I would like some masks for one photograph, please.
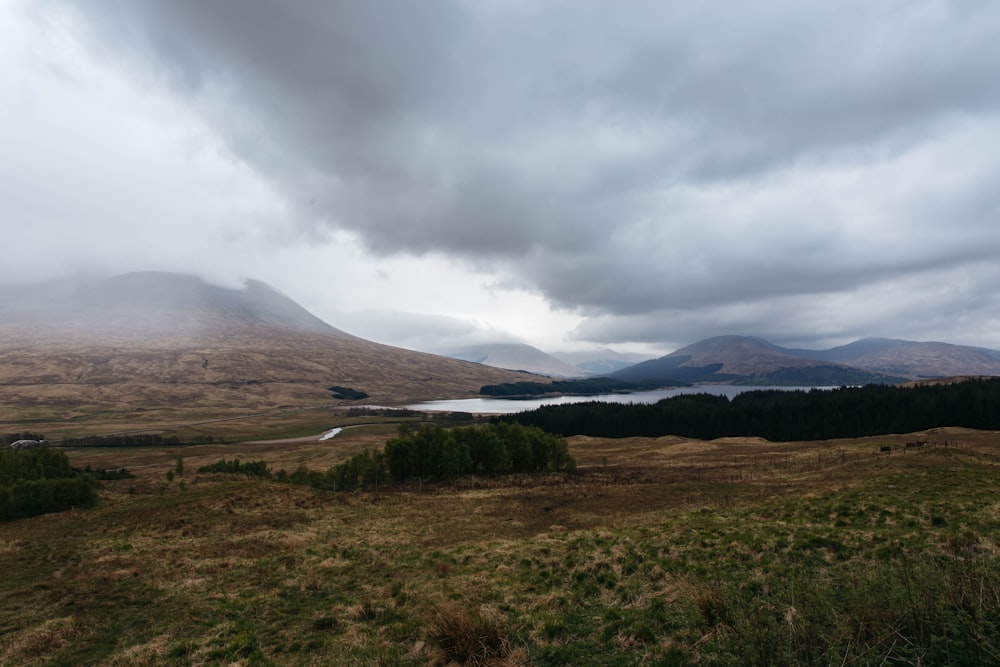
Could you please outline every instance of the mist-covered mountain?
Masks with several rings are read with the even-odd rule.
[[[85,409],[126,410],[142,405],[142,410],[187,406],[252,409],[291,405],[332,403],[329,386],[349,387],[382,402],[475,396],[482,385],[522,380],[523,374],[371,342],[348,334],[320,320],[286,296],[261,282],[249,281],[239,289],[214,286],[192,276],[154,272],[129,274],[91,283],[64,282],[0,289],[0,404],[61,409],[68,416]]]
[[[646,361],[611,374],[615,378],[634,381],[644,379],[681,382],[725,382],[760,385],[837,386],[967,375],[1000,375],[1000,352],[979,348],[939,343],[884,339],[868,339],[826,350],[812,350],[783,348],[758,338],[739,336],[721,336],[703,340],[656,359]]]
[[[622,353],[606,348],[582,351],[560,352],[553,353],[553,356],[579,369],[589,375],[606,375],[648,359],[648,356],[632,353]]]
[[[584,377],[587,372],[527,344],[513,343],[495,343],[466,346],[448,351],[446,355],[453,358],[505,369],[522,371],[554,377],[569,378]]]
[[[240,338],[274,330],[353,338],[316,317],[286,296],[262,282],[247,280],[239,290],[213,285],[194,276],[161,272],[136,272],[93,282],[58,281],[36,286],[5,287],[0,290],[0,332],[5,333],[5,341],[72,341],[82,343],[100,342],[128,346],[136,344],[147,347],[155,342],[175,344],[217,337]]]

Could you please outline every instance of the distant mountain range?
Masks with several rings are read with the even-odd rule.
[[[830,361],[861,368],[874,372],[901,376],[911,379],[918,379],[964,375],[1000,375],[1000,351],[983,348],[957,345],[941,342],[919,342],[882,338],[867,338],[842,346],[820,351],[795,349],[788,350],[789,354],[802,357]]]
[[[547,353],[531,345],[514,343],[494,343],[467,346],[446,351],[446,356],[511,370],[518,370],[552,377],[567,378],[576,378],[607,375],[646,359],[643,355],[622,353],[605,348],[582,351]]]
[[[606,348],[599,348],[585,351],[559,352],[552,353],[555,357],[574,366],[590,376],[604,376],[648,359],[649,357],[633,353],[622,353]]]
[[[294,406],[328,406],[340,397],[367,394],[370,402],[396,404],[419,400],[478,396],[480,387],[530,380],[521,370],[565,379],[589,374],[575,363],[593,362],[598,374],[631,381],[652,379],[663,384],[709,382],[767,385],[845,385],[962,375],[1000,375],[1000,352],[964,346],[871,338],[828,350],[786,349],[756,338],[725,336],[701,341],[660,358],[607,372],[603,370],[629,361],[608,350],[565,361],[526,345],[487,345],[453,351],[460,359],[401,349],[358,338],[325,323],[273,288],[251,280],[239,288],[219,287],[186,275],[144,272],[93,282],[60,282],[28,287],[0,287],[0,402],[5,414],[44,415],[66,421],[97,412],[122,416],[122,425],[162,418],[165,411],[193,408],[242,412]]]
[[[582,377],[588,374],[585,370],[565,362],[530,345],[514,343],[495,343],[461,347],[446,352],[446,356],[498,368],[525,371],[546,376],[568,378]]]
[[[170,273],[139,272],[91,283],[62,282],[0,289],[0,405],[27,411],[36,409],[68,419],[97,410],[149,418],[159,410],[195,407],[242,410],[271,409],[285,405],[328,405],[336,400],[328,387],[337,386],[368,394],[370,400],[386,403],[477,395],[482,385],[524,380],[524,374],[371,342],[348,334],[325,323],[273,288],[252,280],[237,290],[211,285],[195,277]]]
[[[748,385],[805,386],[836,386],[875,383],[891,383],[939,377],[974,375],[1000,376],[1000,351],[934,342],[918,342],[888,339],[864,339],[851,344],[826,350],[812,350],[783,348],[758,338],[739,336],[720,336],[698,342],[659,358],[642,362],[610,374],[614,378],[633,381],[653,379],[669,383],[727,382]]]

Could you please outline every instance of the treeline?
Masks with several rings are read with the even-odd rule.
[[[63,446],[72,447],[124,447],[147,446],[172,446],[180,444],[180,439],[176,436],[165,436],[158,434],[130,434],[126,435],[105,435],[85,436],[74,438],[67,438],[62,441]]]
[[[377,487],[378,483],[385,484],[389,479],[382,450],[364,450],[341,463],[331,467],[325,471],[311,470],[302,467],[291,473],[281,470],[274,477],[276,481],[335,491],[349,491]]]
[[[348,417],[418,417],[424,413],[403,408],[391,408],[362,406],[360,407],[351,407],[347,409],[346,413]]]
[[[96,505],[98,497],[95,476],[72,469],[65,453],[43,447],[29,450],[0,449],[0,520],[4,521],[64,510],[73,507],[90,507]]]
[[[127,469],[123,467],[115,468],[104,468],[92,469],[89,465],[81,471],[83,472],[92,475],[99,481],[112,481],[128,479],[133,479],[135,476]]]
[[[365,450],[323,472],[301,468],[291,473],[281,470],[274,474],[262,460],[246,463],[223,460],[198,469],[198,473],[217,472],[246,475],[329,490],[346,491],[371,488],[389,482],[403,483],[414,480],[429,481],[449,481],[468,474],[493,475],[512,473],[535,473],[571,470],[576,467],[564,439],[536,428],[515,424],[495,424],[468,426],[445,429],[436,424],[421,424],[415,431],[402,425],[398,436],[388,441],[382,450]]]
[[[730,436],[758,436],[774,441],[812,440],[903,433],[945,426],[956,426],[987,430],[1000,430],[1000,379],[987,379],[944,385],[905,387],[878,385],[830,390],[790,391],[766,390],[746,392],[731,398],[707,394],[679,395],[651,405],[634,404],[628,405],[598,402],[545,406],[534,411],[498,417],[498,421],[522,423],[566,436],[579,434],[600,437],[615,437],[677,435],[702,439]]]
[[[488,396],[506,397],[515,396],[534,396],[552,393],[583,395],[648,390],[659,388],[663,383],[654,380],[636,381],[627,381],[606,377],[598,377],[573,380],[560,380],[548,382],[521,381],[517,382],[482,386],[479,393]]]
[[[216,473],[241,474],[252,477],[265,478],[271,477],[271,471],[265,461],[261,460],[246,462],[241,462],[238,458],[228,461],[224,458],[217,462],[204,466],[198,467],[197,473]]]
[[[62,446],[73,447],[139,447],[176,446],[184,444],[211,444],[215,441],[213,436],[209,435],[193,436],[182,441],[177,435],[167,436],[159,434],[124,434],[120,435],[105,435],[85,436],[74,438],[67,438],[62,441]]]
[[[394,480],[427,479],[449,480],[465,474],[491,475],[513,473],[540,473],[572,469],[576,466],[564,439],[538,428],[511,423],[499,423],[488,425],[459,427],[447,430],[435,425],[422,424],[416,431],[401,430],[399,435],[385,444],[384,455],[388,469]]]
[[[455,411],[424,412],[402,408],[391,408],[362,406],[348,408],[346,414],[348,418],[367,417],[390,417],[395,419],[409,417],[417,417],[424,421],[440,422],[446,425],[475,421],[476,417],[472,413]]]

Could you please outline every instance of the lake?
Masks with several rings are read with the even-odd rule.
[[[747,391],[759,390],[808,391],[812,389],[830,389],[830,387],[780,387],[717,385],[716,384],[626,393],[587,395],[567,395],[551,397],[523,399],[480,398],[439,400],[411,404],[404,407],[413,410],[435,412],[460,412],[498,414],[507,414],[534,410],[544,405],[554,405],[596,401],[628,404],[639,403],[651,404],[670,397],[685,394],[706,393],[731,397]]]

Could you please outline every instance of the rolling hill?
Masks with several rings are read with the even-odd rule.
[[[73,419],[96,411],[126,414],[138,419],[171,410],[265,410],[290,405],[328,405],[335,402],[328,386],[348,387],[369,395],[369,402],[394,404],[414,400],[475,396],[482,385],[523,380],[525,375],[468,362],[382,345],[353,336],[325,323],[273,288],[251,280],[238,290],[212,285],[192,276],[146,271],[81,285],[65,282],[0,290],[0,404],[7,413]]]

